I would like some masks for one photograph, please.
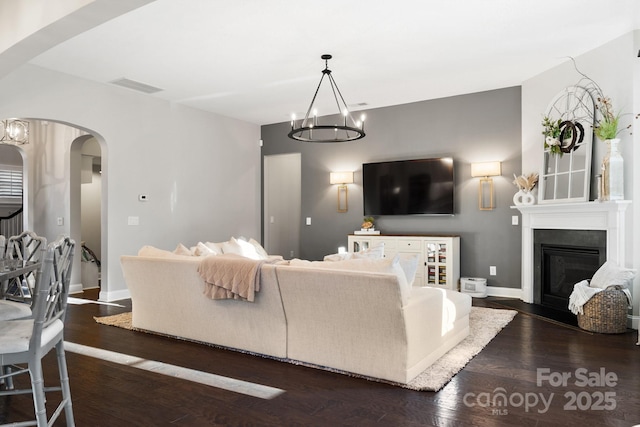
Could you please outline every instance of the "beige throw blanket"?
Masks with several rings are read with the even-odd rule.
[[[225,255],[206,256],[198,266],[198,272],[205,282],[204,294],[212,299],[238,299],[253,302],[255,297],[255,292],[258,292],[260,288],[260,270],[265,261],[261,260],[254,260],[234,254],[223,254]]]

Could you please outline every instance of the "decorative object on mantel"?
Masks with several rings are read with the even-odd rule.
[[[583,202],[589,199],[592,147],[593,133],[584,130],[593,128],[593,119],[595,108],[592,96],[587,89],[577,86],[571,86],[562,90],[552,99],[542,120],[542,133],[545,138],[543,142],[543,159],[539,182],[538,203],[542,204],[547,203]]]
[[[532,192],[538,182],[539,174],[535,173],[532,173],[528,175],[523,175],[517,176],[514,174],[514,179],[513,183],[517,186],[519,190],[514,196],[513,201],[515,205],[531,205],[535,203],[535,196]]]
[[[624,170],[624,160],[619,150],[619,146],[620,139],[614,137],[613,139],[604,140],[607,145],[607,152],[603,159],[601,168],[602,174],[602,184],[601,200],[624,200],[624,180],[623,176]]]
[[[622,131],[632,128],[630,124],[622,128],[620,126],[620,120],[623,115],[620,111],[616,112],[610,98],[606,96],[600,86],[592,79],[578,69],[574,59],[572,59],[576,72],[582,76],[581,82],[587,82],[584,85],[586,89],[596,100],[595,110],[593,115],[594,123],[594,132],[597,138],[607,144],[607,152],[602,161],[601,168],[602,175],[601,200],[624,200],[624,183],[623,178],[624,166],[624,162],[618,146],[620,142],[619,136]]]
[[[306,142],[331,143],[354,141],[365,137],[364,127],[364,113],[361,117],[361,121],[357,121],[353,118],[341,93],[328,67],[328,61],[333,55],[325,54],[320,57],[325,61],[325,68],[322,72],[322,76],[303,120],[297,125],[295,115],[292,115],[291,126],[291,130],[288,134],[289,138],[299,141]],[[325,76],[327,77],[334,97],[337,108],[337,115],[341,117],[340,122],[335,124],[327,125],[318,124],[317,110],[313,107]],[[309,116],[313,113],[312,117]]]
[[[379,230],[375,230],[374,221],[375,221],[373,217],[365,217],[361,226],[361,230],[353,232],[355,233],[353,234],[360,235],[379,235],[380,231]]]
[[[544,116],[542,121],[543,129],[542,133],[545,137],[544,148],[549,150],[550,154],[556,154],[561,156],[565,153],[569,153],[577,149],[584,139],[584,126],[578,121],[564,120],[560,119],[556,120],[551,120],[548,116]]]

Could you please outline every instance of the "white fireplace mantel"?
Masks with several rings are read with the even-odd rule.
[[[533,235],[535,229],[592,230],[603,230],[607,232],[606,244],[607,260],[613,261],[622,266],[626,265],[625,252],[625,211],[632,201],[625,200],[621,201],[588,202],[553,204],[521,205],[511,207],[519,210],[522,215],[522,300],[532,304],[534,299],[533,295],[534,275]]]

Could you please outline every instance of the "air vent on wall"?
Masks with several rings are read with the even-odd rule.
[[[162,89],[149,85],[136,81],[125,78],[122,78],[109,82],[113,84],[124,87],[145,93],[150,94],[162,91]]]

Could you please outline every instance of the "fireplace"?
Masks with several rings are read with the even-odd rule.
[[[606,252],[607,232],[603,230],[573,230],[535,229],[533,233],[534,257],[534,280],[533,299],[534,303],[568,312],[568,303],[574,284],[586,279],[590,279],[598,268],[606,261]]]
[[[579,235],[583,231],[601,231],[605,237],[604,252],[598,251],[598,261],[600,265],[606,260],[612,261],[622,266],[626,266],[625,219],[627,207],[632,203],[628,201],[615,201],[599,202],[588,202],[562,203],[528,205],[522,205],[514,207],[522,213],[522,289],[521,298],[524,302],[533,303],[536,299],[534,288],[536,273],[538,264],[534,255],[534,235],[536,231],[546,230],[553,234],[568,232],[568,235]],[[549,242],[550,246],[569,246],[575,251],[568,260],[571,264],[576,255],[580,256],[584,247],[600,246],[600,244],[588,244],[571,242],[566,235],[560,242]],[[551,251],[549,255],[549,263],[555,262],[555,252]],[[586,271],[577,275],[589,274]],[[555,271],[549,274],[562,274]]]

